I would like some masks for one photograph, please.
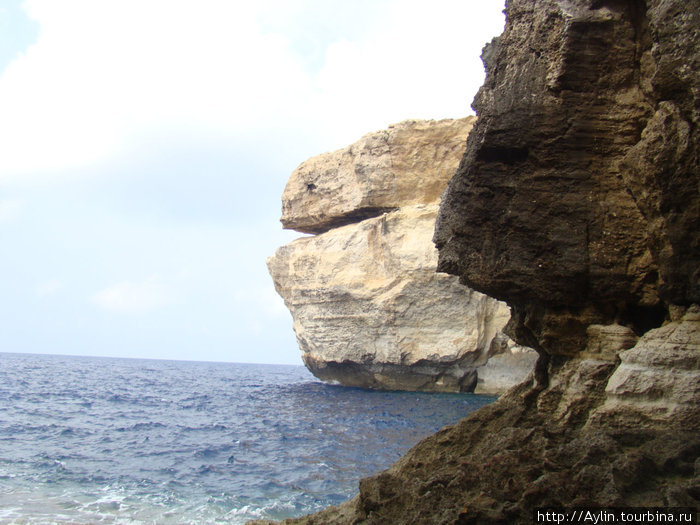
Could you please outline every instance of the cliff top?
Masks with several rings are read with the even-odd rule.
[[[282,223],[284,228],[307,233],[321,233],[335,227],[360,221],[405,205],[433,203],[438,200],[464,151],[467,136],[477,117],[470,116],[461,119],[427,120],[409,120],[392,125],[388,129],[367,134],[350,146],[313,157],[305,161],[292,173],[282,196]]]

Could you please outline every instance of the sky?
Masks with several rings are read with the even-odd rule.
[[[485,75],[479,56],[484,44],[503,31],[503,1],[447,0],[256,0],[2,0],[0,10],[0,352],[17,352],[263,363],[301,364],[290,315],[274,289],[264,261],[280,246],[301,235],[280,229],[281,195],[288,176],[306,158],[346,146],[368,133],[409,118],[457,118],[473,113],[470,104]]]

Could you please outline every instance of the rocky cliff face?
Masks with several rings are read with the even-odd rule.
[[[360,494],[350,502],[293,523],[531,523],[537,507],[616,506],[698,506],[700,502],[700,301],[700,172],[698,168],[700,89],[700,3],[696,0],[508,0],[506,31],[483,50],[488,76],[474,103],[479,117],[458,172],[443,198],[435,235],[440,254],[439,269],[459,275],[463,282],[506,302],[514,309],[508,330],[518,342],[535,347],[540,355],[533,384],[517,387],[486,408],[419,444],[387,471],[360,483]]]
[[[631,327],[638,336],[664,322],[668,304],[688,305],[700,301],[698,258],[700,224],[697,134],[698,9],[668,1],[551,1],[514,1],[508,3],[508,28],[484,50],[488,78],[473,103],[481,119],[469,140],[468,151],[442,205],[435,238],[440,252],[439,269],[459,275],[466,284],[509,303],[515,309],[511,333],[551,355],[576,355],[587,346],[587,326],[617,322]]]
[[[460,285],[456,277],[436,272],[437,254],[432,239],[440,194],[456,168],[474,117],[457,120],[405,122],[366,136],[350,147],[307,160],[292,174],[283,195],[283,225],[319,235],[301,238],[281,248],[267,262],[276,288],[293,314],[294,327],[305,364],[317,377],[347,385],[385,389],[500,392],[522,380],[532,369],[537,355],[531,350],[517,346],[500,332],[510,316],[506,305]],[[491,356],[496,357],[480,372]]]
[[[467,137],[475,121],[474,116],[461,119],[434,121],[406,121],[379,132],[370,133],[346,148],[314,157],[301,164],[291,175],[282,196],[282,223],[284,228],[307,233],[321,233],[345,224],[355,223],[407,205],[432,203],[438,201],[448,182],[453,175],[463,151]]]
[[[421,442],[387,471],[360,481],[358,497],[309,517],[284,521],[289,525],[412,524],[533,524],[537,508],[616,507],[697,507],[699,498],[698,459],[699,449],[697,410],[698,330],[700,326],[700,309],[693,307],[679,320],[647,333],[621,366],[602,360],[573,358],[551,366],[552,380],[549,387],[534,398],[528,385],[522,385],[506,393],[496,402]],[[638,356],[654,348],[638,368]],[[670,357],[666,352],[674,345],[676,349]],[[676,388],[668,384],[680,380]],[[673,363],[673,373],[666,367]]]

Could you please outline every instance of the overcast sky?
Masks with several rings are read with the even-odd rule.
[[[479,54],[484,44],[503,30],[503,1],[439,0],[257,0],[2,0],[0,14],[0,351],[269,363],[301,363],[288,311],[275,293],[265,265],[265,257],[300,234],[280,230],[280,196],[290,172],[307,157],[348,145],[364,134],[408,118],[446,118],[472,114],[470,103],[484,76]]]

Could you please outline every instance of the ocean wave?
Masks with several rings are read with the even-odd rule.
[[[139,422],[128,426],[124,426],[115,428],[115,431],[120,432],[137,432],[159,428],[167,428],[168,426],[162,423],[158,422]]]
[[[302,367],[190,363],[33,356],[3,358],[2,399],[14,398],[0,418],[3,454],[0,458],[0,523],[242,523],[249,519],[283,519],[314,511],[353,496],[359,479],[387,467],[421,438],[462,417],[467,412],[493,399],[484,397],[374,392],[319,383]]]

